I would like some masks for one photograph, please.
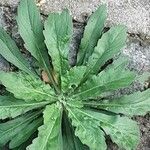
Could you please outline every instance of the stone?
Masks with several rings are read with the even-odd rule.
[[[106,25],[108,26],[112,26],[116,24],[123,24],[127,26],[128,28],[128,32],[131,33],[140,34],[145,36],[145,38],[150,38],[150,1],[148,0],[77,0],[79,1],[71,0],[35,0],[37,1],[37,5],[40,7],[41,11],[43,14],[47,14],[51,12],[60,12],[62,9],[67,8],[69,9],[74,19],[75,20],[79,22],[83,22],[85,21],[85,17],[89,16],[91,13],[95,11],[97,7],[103,3],[107,3],[106,4],[108,8],[108,17]],[[16,7],[18,4],[19,0],[0,0],[0,5],[4,5],[12,7]]]
[[[19,0],[0,0],[0,5],[8,6],[12,7],[16,7],[18,4]]]
[[[0,70],[7,71],[9,71],[10,67],[9,63],[0,55]]]
[[[106,3],[108,8],[108,17],[106,25],[108,26],[112,26],[116,24],[123,24],[127,26],[128,28],[128,32],[133,33],[147,35],[145,36],[150,37],[150,4],[149,0],[100,0],[77,0],[79,1],[69,0],[66,1],[62,0],[41,0],[39,3],[41,9],[44,14],[48,14],[50,12],[56,11],[60,11],[65,8],[68,8],[71,12],[73,17],[76,21],[83,22],[85,21],[85,17],[90,15],[93,11],[95,11],[97,7],[103,3]]]
[[[138,72],[140,74],[144,72],[150,72],[150,45],[146,43],[143,40],[142,43],[137,39],[130,39],[132,38],[128,39],[127,45],[126,48],[123,49],[123,54],[127,55],[128,56],[130,60],[129,67],[130,70],[134,70]]]
[[[5,25],[5,20],[3,16],[4,11],[3,13],[3,7],[0,7],[0,27],[4,27],[6,24]]]
[[[72,38],[70,46],[69,55],[69,61],[71,66],[74,66],[76,63],[77,54],[79,47],[81,39],[83,35],[83,33],[84,25],[80,23],[74,23],[73,35]]]

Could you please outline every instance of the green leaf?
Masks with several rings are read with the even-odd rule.
[[[33,133],[28,139],[29,140],[27,140],[23,143],[17,147],[16,147],[11,150],[26,150],[26,147],[32,143],[33,139],[37,137],[37,132]]]
[[[115,27],[112,27],[109,31],[104,34],[103,35],[101,39],[99,40],[97,45],[94,50],[93,54],[90,56],[87,65],[87,72],[84,78],[85,81],[89,75],[92,74],[97,74],[102,66],[106,63],[105,62],[114,57],[114,55],[118,53],[122,47],[123,48],[125,45],[127,35],[127,31],[126,27],[119,25]]]
[[[126,117],[121,117],[116,115],[116,116],[107,115],[102,112],[98,112],[94,110],[90,110],[80,109],[80,111],[78,113],[86,115],[90,117],[94,120],[94,119],[99,120],[100,126],[106,133],[108,135],[111,137],[112,141],[116,143],[119,147],[124,149],[131,150],[136,149],[137,146],[139,142],[140,138],[140,133],[139,128],[136,122]]]
[[[0,119],[13,118],[17,116],[25,113],[36,108],[43,107],[47,104],[49,103],[45,101],[43,102],[34,102],[36,101],[28,102],[28,103],[22,100],[14,98],[13,96],[1,96],[0,94]]]
[[[73,127],[72,127],[70,122],[66,114],[63,116],[63,124],[62,128],[63,132],[62,131],[63,136],[62,134],[63,138],[63,149],[66,150],[84,150],[84,146],[85,147],[78,138],[74,135],[74,131]]]
[[[27,73],[35,76],[34,72],[30,70],[32,69],[31,68],[29,64],[22,55],[20,51],[13,40],[10,37],[0,26],[0,53],[6,60],[10,62],[16,66],[20,69],[26,72]]]
[[[125,87],[129,85],[133,82],[135,78],[135,74],[132,72],[126,69],[125,70],[126,65],[126,61],[121,61],[123,60],[119,59],[116,61],[106,69],[101,72],[96,76],[97,75],[93,75],[92,77],[79,87],[78,91],[73,95],[73,98],[77,98],[81,100],[91,99],[92,98],[96,98],[99,96],[103,96],[104,92],[112,91],[118,89],[122,87]]]
[[[103,28],[104,28],[104,24],[106,19],[107,14],[106,9],[106,5],[101,5],[91,16],[88,22],[84,32],[83,38],[82,38],[80,47],[77,60],[79,66],[80,65],[84,64],[86,63],[88,59],[91,55],[93,51],[95,46],[96,46],[98,39],[101,37]]]
[[[71,108],[67,107],[67,109],[69,112],[69,117],[70,117],[72,121],[72,125],[76,127],[75,131],[75,135],[78,136],[82,143],[87,145],[92,150],[96,150],[98,147],[104,150],[107,148],[105,141],[104,133],[103,132],[99,127],[99,121],[98,121],[95,119],[89,117],[85,115],[80,113],[80,110],[75,108]]]
[[[142,84],[146,83],[145,82],[150,80],[150,72],[145,72],[141,75],[137,76],[136,80],[140,82]]]
[[[16,134],[13,138],[9,144],[9,148],[12,149],[19,146],[20,145],[29,139],[30,137],[37,129],[42,123],[43,118],[42,120],[42,118],[39,118],[35,120],[29,124],[22,130],[21,129],[21,134]]]
[[[143,92],[137,92],[133,94],[126,96],[120,97],[122,98],[117,98],[112,100],[108,100],[102,101],[98,104],[99,103],[95,104],[98,105],[95,107],[100,108],[117,113],[120,113],[131,116],[136,115],[142,115],[144,116],[149,110],[150,112],[150,90],[147,90]]]
[[[69,46],[72,34],[72,19],[67,10],[64,10],[61,14],[57,13],[53,13],[49,14],[49,16],[46,22],[45,23],[45,31],[44,29],[45,42],[48,49],[48,52],[52,59],[52,63],[54,67],[54,69],[58,75],[59,76],[65,73],[68,69],[69,68],[68,57]]]
[[[44,42],[43,30],[43,26],[40,19],[40,14],[38,10],[34,1],[35,0],[21,0],[20,4],[18,8],[18,13],[17,20],[19,32],[25,43],[25,46],[38,61],[41,61],[41,56],[42,54],[46,56],[47,54]]]
[[[34,112],[27,114],[23,115],[12,120],[8,121],[5,123],[1,123],[0,126],[0,137],[1,135],[0,142],[0,146],[2,146],[6,144],[7,142],[11,140],[15,142],[14,136],[16,139],[16,135],[17,137],[19,133],[20,135],[20,131],[22,135],[25,135],[25,132],[23,132],[27,130],[24,130],[34,119],[38,117],[41,112],[42,111],[37,111],[39,112]],[[21,143],[20,144],[24,142],[24,140],[19,142]]]
[[[71,107],[82,108],[84,106],[82,101],[80,100],[68,99],[66,103],[66,105],[70,106]]]
[[[54,104],[52,105],[48,105],[44,111],[44,125],[43,125],[38,129],[39,131],[38,137],[34,140],[33,139],[33,143],[28,147],[27,146],[27,150],[48,150],[49,148],[58,150],[62,150],[63,148],[62,142],[61,127],[62,114],[62,110],[61,106],[58,106]]]
[[[18,8],[18,16],[17,20],[19,29],[19,32],[25,43],[25,46],[38,61],[40,65],[46,72],[50,81],[51,81],[57,91],[58,91],[57,84],[56,86],[55,80],[52,74],[52,67],[49,59],[47,50],[44,42],[43,27],[43,26],[40,19],[40,14],[38,10],[34,1],[35,0],[21,0],[20,4]]]
[[[80,83],[83,77],[86,70],[86,66],[76,66],[72,68],[68,71],[67,72],[63,77],[62,75],[62,89],[65,93],[66,92],[71,89],[73,90],[74,88],[78,87],[78,86]]]
[[[113,122],[115,123],[111,124],[107,124],[107,123],[103,125],[100,126],[105,130],[106,134],[110,135],[111,138],[113,142],[114,142],[121,148],[128,149],[126,150],[131,150],[136,149],[138,144],[140,140],[140,134],[139,129],[136,122],[131,120],[126,117],[121,117],[117,120]]]
[[[5,73],[7,72],[0,71],[0,80],[5,87],[6,87],[7,91],[8,91],[14,94],[15,97],[19,99],[24,99],[25,101],[29,101],[34,100],[39,101],[46,100],[52,102],[56,101],[56,96],[53,94],[55,94],[51,87],[40,80],[21,72],[17,73],[11,72]]]

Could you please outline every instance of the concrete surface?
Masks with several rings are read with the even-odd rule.
[[[130,61],[129,68],[132,70],[134,70],[138,72],[139,74],[145,72],[145,71],[147,72],[149,71],[150,73],[150,44],[145,42],[146,41],[140,41],[139,39],[133,38],[134,39],[130,38],[129,37],[127,44],[127,45],[123,50],[123,54],[127,55],[130,59],[131,63]]]
[[[52,11],[59,11],[64,8],[69,8],[75,20],[82,22],[84,21],[84,17],[90,14],[102,3],[106,3],[108,7],[108,17],[107,24],[108,26],[121,23],[126,25],[128,28],[129,32],[139,34],[145,34],[150,37],[150,1],[148,0],[77,0],[50,0],[41,0],[40,7],[43,13],[47,14]]]
[[[3,9],[4,8],[0,7],[0,26],[4,26],[3,27],[6,25],[4,20],[4,16],[3,13],[4,15]]]
[[[50,12],[56,11],[60,11],[65,8],[68,8],[72,14],[73,18],[77,21],[82,22],[85,20],[85,16],[89,16],[100,4],[105,3],[107,4],[108,8],[108,15],[107,26],[111,26],[115,24],[123,24],[127,26],[130,33],[143,34],[146,38],[150,38],[150,0],[36,0],[37,4],[40,8],[42,13],[44,14],[48,14]],[[16,7],[19,1],[20,0],[0,0],[0,5],[4,5],[14,7]]]

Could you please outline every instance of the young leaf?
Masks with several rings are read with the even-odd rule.
[[[97,106],[95,107],[100,108],[117,113],[120,113],[131,116],[136,115],[142,115],[144,116],[150,109],[150,90],[147,90],[143,92],[137,92],[133,94],[112,100],[106,101],[108,100],[102,101],[101,101],[99,105],[98,103],[96,104]]]
[[[62,75],[62,90],[65,92],[67,92],[67,90],[75,88],[78,86],[82,79],[86,70],[86,66],[77,66],[79,67],[74,67],[72,68],[68,71],[67,72],[63,77]]]
[[[64,10],[61,14],[55,13],[49,14],[49,16],[46,22],[45,23],[45,31],[44,29],[45,42],[47,46],[49,55],[50,55],[52,59],[52,63],[54,67],[54,69],[57,73],[59,77],[61,75],[67,72],[69,66],[68,59],[68,53],[70,41],[72,34],[72,19],[67,10]]]
[[[121,117],[116,115],[116,116],[107,115],[101,112],[97,112],[93,110],[90,110],[80,109],[78,113],[86,115],[86,116],[91,117],[91,119],[99,120],[100,126],[106,133],[108,136],[109,134],[113,142],[115,142],[119,147],[124,149],[131,150],[136,149],[137,146],[139,142],[140,138],[140,134],[139,129],[136,122],[126,117]]]
[[[99,40],[97,45],[94,50],[93,54],[89,57],[89,59],[87,63],[87,74],[86,72],[84,82],[90,74],[97,74],[99,71],[100,67],[102,67],[105,63],[107,61],[113,57],[114,57],[114,55],[118,53],[123,46],[125,46],[126,39],[127,33],[126,35],[127,30],[126,27],[119,25],[115,27],[112,27],[109,31],[104,34],[103,35],[101,39]]]
[[[26,72],[27,73],[35,76],[34,72],[30,70],[32,69],[31,68],[29,64],[22,55],[20,51],[13,40],[10,37],[0,26],[0,53],[6,60],[10,62],[16,66],[20,69]]]
[[[43,102],[34,102],[36,101],[28,102],[28,103],[22,100],[14,98],[14,97],[10,95],[8,96],[1,96],[0,94],[0,119],[13,118],[19,115],[21,115],[27,112],[36,108],[42,107],[46,105],[47,104],[49,103],[45,101]]]
[[[61,150],[63,149],[62,140],[61,129],[62,111],[60,106],[56,106],[55,104],[51,105],[48,105],[44,111],[44,125],[39,128],[39,132],[38,136],[28,148],[27,146],[27,150],[46,150],[50,148],[52,149]]]
[[[133,82],[135,78],[135,74],[133,72],[129,72],[131,71],[125,69],[126,65],[126,61],[121,61],[120,59],[116,61],[114,61],[116,62],[106,69],[101,72],[96,76],[97,75],[93,75],[92,77],[79,87],[78,91],[73,95],[73,98],[77,98],[81,100],[84,100],[92,98],[97,98],[97,96],[102,96],[103,93],[106,92],[115,90],[129,85]]]
[[[12,140],[16,140],[14,139],[13,139],[16,135],[20,134],[21,131],[21,134],[25,134],[24,132],[24,128],[26,128],[34,119],[38,117],[41,112],[42,111],[37,111],[39,112],[34,112],[20,116],[19,117],[12,120],[8,121],[5,123],[1,123],[0,126],[0,136],[1,134],[0,142],[0,146],[1,146],[5,145],[8,141]]]
[[[72,125],[76,127],[75,131],[75,135],[78,136],[82,143],[87,145],[91,150],[96,150],[98,147],[104,150],[107,148],[105,141],[104,133],[103,132],[99,127],[99,122],[96,120],[85,115],[80,113],[79,110],[80,109],[72,108],[67,107],[67,109],[69,112],[69,117],[70,117],[72,121]]]
[[[86,63],[88,59],[91,55],[93,51],[95,46],[96,46],[97,42],[100,37],[102,33],[103,27],[104,29],[104,25],[106,18],[107,13],[106,10],[106,5],[101,5],[91,16],[88,22],[86,27],[85,28],[84,34],[82,39],[81,42],[81,43],[77,60],[78,65],[81,65]]]
[[[20,4],[18,8],[18,16],[17,20],[19,29],[19,32],[25,43],[25,46],[38,61],[40,65],[46,72],[47,73],[50,80],[54,86],[57,91],[58,89],[53,76],[52,73],[52,66],[50,65],[50,61],[48,55],[48,53],[46,47],[44,43],[43,26],[40,19],[40,13],[39,13],[37,8],[36,5],[33,0],[21,0]]]
[[[5,87],[6,87],[7,91],[8,91],[14,94],[15,97],[19,99],[24,99],[26,101],[36,100],[37,101],[48,100],[46,101],[52,102],[56,101],[56,97],[54,92],[50,86],[45,84],[45,83],[38,79],[34,78],[33,77],[26,74],[22,72],[17,73],[9,72],[5,73],[7,72],[0,71],[0,80]]]

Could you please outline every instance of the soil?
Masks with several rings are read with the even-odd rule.
[[[23,43],[18,33],[17,32],[17,28],[15,19],[16,9],[11,8],[7,6],[0,6],[0,7],[3,11],[3,15],[5,23],[4,27],[8,32],[12,36],[23,53],[25,53],[28,55],[25,50],[23,46]],[[141,140],[139,145],[137,149],[138,150],[150,150],[150,113],[142,117],[139,116],[137,117],[132,118],[137,121],[139,125],[141,133]],[[82,37],[83,30],[84,26],[85,25],[77,22],[74,22],[74,37],[73,35],[72,43],[70,49],[70,63],[73,67],[74,66],[76,59],[77,50],[79,46],[80,40]],[[118,150],[118,146],[113,143],[112,142],[108,137],[107,141],[108,145],[108,150]],[[10,70],[11,66],[7,65],[7,67],[8,70]],[[2,150],[6,150],[8,148],[4,147],[6,148],[2,148]],[[132,90],[134,91],[136,89],[134,89],[135,87],[134,86]],[[0,87],[1,88],[0,91],[3,89]],[[6,66],[2,66],[5,67],[6,67]],[[138,90],[140,90],[139,88]]]

